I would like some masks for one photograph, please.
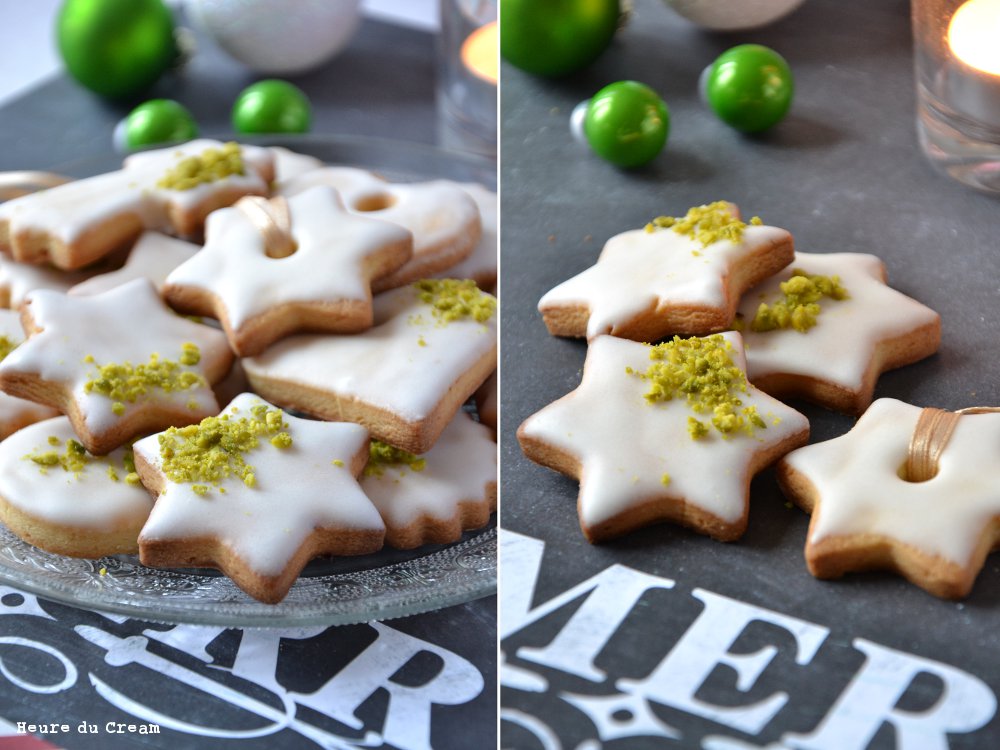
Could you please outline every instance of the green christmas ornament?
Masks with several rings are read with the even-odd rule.
[[[184,106],[173,100],[163,99],[154,99],[142,103],[130,112],[125,121],[125,144],[129,149],[158,144],[191,140],[197,136],[198,128],[190,112]]]
[[[501,55],[510,63],[530,73],[553,77],[565,75],[584,67],[598,57],[609,45],[618,26],[620,15],[619,0],[504,0],[500,4],[499,18],[502,31],[500,45]]]
[[[255,83],[243,90],[234,103],[232,113],[232,123],[236,132],[247,134],[278,133],[303,133],[309,131],[311,123],[311,105],[305,94],[297,87],[285,81],[274,79],[270,79]]]
[[[620,81],[607,86],[594,95],[590,101],[583,124],[583,131],[590,146],[601,157],[620,167],[636,167],[647,163],[657,156],[666,142],[669,132],[669,111],[666,104],[658,94],[648,86],[634,81]]]
[[[793,100],[794,82],[790,68],[782,56],[764,45],[746,44],[731,48],[718,57],[708,70],[705,94],[708,104],[718,117],[730,126],[747,133],[759,132],[777,124],[786,114]]]
[[[59,11],[56,31],[59,51],[69,74],[87,88],[105,97],[120,98],[138,94],[152,85],[177,58],[178,53],[174,38],[174,23],[170,12],[161,0],[66,0]]]

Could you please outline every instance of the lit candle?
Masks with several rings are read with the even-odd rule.
[[[1000,0],[970,0],[958,8],[950,21],[947,34],[948,45],[954,57],[948,78],[951,104],[962,114],[988,126],[1000,127]]]
[[[481,79],[496,85],[498,78],[498,38],[497,23],[493,21],[475,30],[462,44],[461,55],[463,62],[472,73]]]

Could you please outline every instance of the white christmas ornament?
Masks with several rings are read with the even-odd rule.
[[[214,40],[224,51],[256,72],[271,74],[287,74],[305,71],[320,65],[345,48],[358,28],[360,21],[359,0],[186,0],[187,15],[195,25]]]
[[[743,0],[736,2],[729,0],[664,0],[668,5],[685,18],[705,28],[720,31],[728,31],[750,29],[766,25],[783,17],[802,4],[803,0]]]

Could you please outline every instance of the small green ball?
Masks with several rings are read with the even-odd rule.
[[[191,140],[197,136],[198,129],[194,119],[188,109],[174,100],[164,99],[154,99],[142,103],[130,112],[125,121],[125,144],[130,149],[151,145]]]
[[[609,46],[617,28],[620,15],[619,0],[504,0],[500,4],[499,17],[501,30],[500,51],[505,60],[531,74],[556,77],[569,74],[592,62]]]
[[[784,58],[776,52],[762,45],[747,44],[734,47],[720,55],[710,67],[705,94],[709,105],[719,118],[729,125],[744,132],[753,133],[772,127],[784,117],[790,108],[794,92],[794,80],[790,69]]]
[[[244,89],[237,98],[232,108],[232,123],[236,132],[247,134],[286,133],[304,133],[309,131],[311,123],[311,105],[305,94],[297,87],[283,80],[270,79],[257,82]]]
[[[620,81],[604,87],[591,98],[584,121],[584,132],[591,147],[599,156],[620,167],[636,167],[647,163],[659,154],[667,140],[670,122],[669,111],[663,99],[650,87],[634,81]]]
[[[57,17],[56,34],[59,51],[70,75],[87,88],[103,96],[121,98],[138,94],[153,84],[177,58],[178,53],[174,38],[174,23],[170,11],[161,0],[65,0]]]

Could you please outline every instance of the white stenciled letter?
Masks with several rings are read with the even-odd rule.
[[[467,660],[445,649],[395,630],[374,621],[370,626],[378,632],[378,638],[321,688],[310,694],[293,694],[297,702],[327,714],[357,730],[364,725],[353,713],[377,690],[386,690],[390,696],[382,733],[385,744],[407,750],[426,750],[430,749],[431,713],[433,705],[458,705],[471,701],[483,690],[484,682],[481,673]],[[392,681],[391,677],[420,653],[425,651],[437,655],[444,662],[441,671],[422,685],[411,687]]]
[[[668,589],[674,587],[674,581],[647,574],[616,564],[535,608],[531,604],[545,543],[511,532],[501,532],[502,568],[501,639],[531,624],[582,596],[588,597],[549,645],[543,648],[523,647],[516,652],[520,658],[598,682],[605,678],[605,673],[594,666],[593,661],[644,593],[653,588]]]
[[[855,639],[852,645],[866,655],[865,663],[816,730],[808,735],[787,734],[782,739],[789,746],[806,750],[837,750],[866,747],[883,724],[888,722],[895,728],[897,750],[948,750],[947,734],[971,732],[985,725],[995,714],[996,697],[986,684],[976,677],[950,666],[887,648],[862,639]],[[901,710],[895,706],[919,673],[929,673],[943,681],[942,694],[936,703],[926,710],[915,712]]]
[[[787,693],[778,692],[761,701],[746,706],[723,707],[695,698],[696,693],[715,668],[721,664],[730,667],[737,673],[736,688],[741,691],[748,691],[777,653],[777,648],[769,646],[751,654],[734,654],[728,651],[749,623],[759,620],[788,630],[796,640],[795,660],[799,664],[806,664],[811,660],[829,632],[826,628],[696,588],[692,595],[704,603],[706,607],[667,656],[645,680],[619,680],[616,685],[620,691],[640,694],[651,700],[712,720],[751,734],[757,734],[788,701]]]

